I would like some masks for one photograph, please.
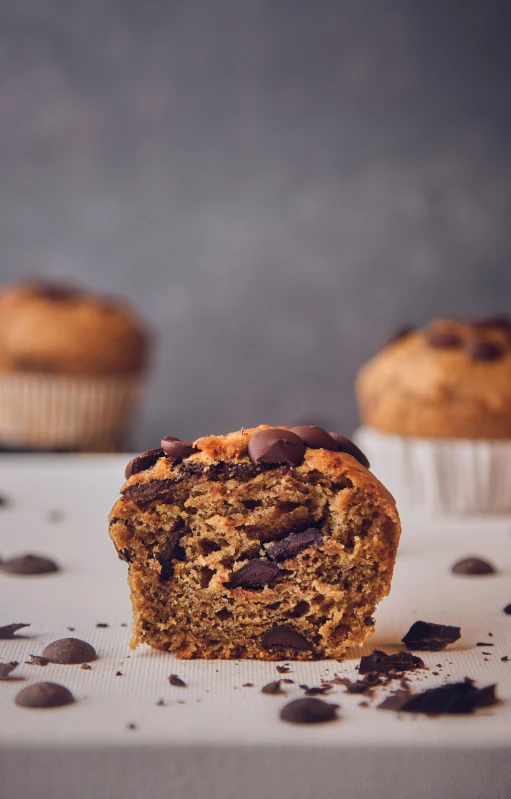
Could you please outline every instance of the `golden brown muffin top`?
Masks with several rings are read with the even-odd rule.
[[[71,287],[34,281],[5,288],[0,294],[0,370],[4,372],[31,372],[83,376],[118,376],[135,374],[143,370],[147,361],[148,335],[141,322],[129,308],[118,301],[93,295]]]
[[[451,319],[437,319],[422,330],[405,331],[362,367],[357,378],[356,389],[362,418],[365,423],[384,432],[422,437],[487,438],[511,438],[511,321],[504,316],[467,322]]]

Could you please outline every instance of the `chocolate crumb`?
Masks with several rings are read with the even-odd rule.
[[[302,698],[291,701],[282,708],[280,712],[280,719],[291,723],[306,724],[323,723],[338,719],[337,712],[339,705],[323,701],[325,700],[314,698]]]
[[[309,688],[305,685],[305,695],[310,696],[323,695],[329,693],[333,689],[333,685],[329,684],[325,684],[320,686],[314,686]]]
[[[287,684],[294,684],[295,681],[293,679],[287,678],[283,678],[279,681],[282,683]]]
[[[359,669],[359,674],[366,674],[372,672],[379,674],[399,674],[409,670],[422,669],[426,667],[421,658],[412,655],[408,652],[402,651],[392,654],[387,654],[380,650],[374,650],[371,655],[362,657],[360,662]]]
[[[127,724],[127,729],[129,730],[133,730],[137,729],[137,727],[134,723],[131,723]]]
[[[162,699],[160,699],[156,704],[156,706],[160,707],[165,706],[165,701]]]
[[[432,675],[437,676],[439,676],[439,672],[435,671],[434,672],[433,670]]]
[[[416,621],[410,628],[402,640],[409,650],[430,651],[441,651],[445,649],[448,644],[452,644],[460,638],[460,628],[455,626],[451,626],[421,621]]]
[[[17,631],[25,627],[31,626],[30,624],[24,623],[13,623],[8,625],[0,627],[0,640],[5,640],[12,639]]]
[[[72,626],[65,628],[69,631],[74,631],[77,629],[74,627],[70,627]]]
[[[91,670],[92,668],[88,663],[84,663],[81,665],[81,669],[84,670]]]
[[[65,514],[62,510],[56,509],[50,509],[47,514],[46,518],[48,522],[52,523],[56,523],[60,522],[65,518]]]
[[[511,615],[511,603],[510,603],[503,608],[503,612],[508,615]]]
[[[123,676],[123,673],[119,670],[117,671],[116,672],[115,676]]]
[[[493,647],[494,645],[494,643],[490,642],[477,642],[476,645],[478,647],[483,647],[481,646],[489,647]]]
[[[364,700],[359,703],[358,702],[358,706],[363,708],[367,708],[370,706],[368,701]]]
[[[168,679],[169,683],[173,686],[178,687],[187,687],[185,682],[177,675],[175,674],[171,674]]]
[[[506,656],[502,656],[501,659],[502,662],[509,662],[510,659],[509,656],[505,655]]]
[[[452,683],[414,694],[409,694],[399,691],[386,698],[377,707],[381,709],[387,709],[405,712],[424,713],[430,715],[455,714],[464,714],[473,713],[477,708],[495,705],[498,701],[495,695],[495,685],[490,685],[480,689],[476,688],[473,680],[466,678],[464,682]]]
[[[375,622],[372,616],[367,616],[365,617],[364,618],[364,625],[367,626],[374,626]]]
[[[96,628],[107,628],[110,626],[106,623],[97,623],[96,626]]]
[[[276,668],[277,671],[282,674],[283,673],[290,673],[291,670],[289,666],[284,664],[285,665],[277,665]]]
[[[42,667],[46,666],[50,661],[47,657],[30,654],[29,656],[31,660],[26,663],[29,665],[38,665]]]
[[[11,673],[16,669],[19,664],[17,661],[12,661],[8,663],[0,662],[0,681],[7,681],[9,678]]]
[[[278,681],[273,681],[267,684],[262,687],[260,692],[264,694],[272,694],[270,695],[279,694],[284,694],[280,686],[280,680],[276,680]]]
[[[241,687],[254,687],[254,684],[252,683],[246,683]]]

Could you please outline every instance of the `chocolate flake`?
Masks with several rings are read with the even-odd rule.
[[[460,628],[455,626],[451,626],[421,621],[417,621],[411,627],[402,640],[409,650],[429,651],[442,651],[448,644],[452,644],[460,638]]]
[[[170,684],[173,686],[178,687],[187,687],[186,683],[177,675],[175,674],[171,674],[168,679]]]
[[[38,665],[42,667],[46,666],[50,662],[48,658],[42,656],[30,654],[30,661],[27,662],[27,665]]]
[[[280,718],[285,721],[298,724],[311,724],[327,722],[338,719],[337,712],[339,705],[323,701],[325,700],[314,698],[302,698],[291,701],[282,708],[280,712]]]
[[[301,651],[313,651],[313,645],[301,634],[287,625],[277,625],[263,635],[262,640],[262,646],[267,649],[272,648],[289,648]]]
[[[425,668],[425,664],[419,657],[411,655],[410,652],[402,651],[392,654],[387,654],[380,650],[374,650],[371,655],[362,657],[359,666],[359,674],[375,673],[380,674],[400,674],[406,671]]]
[[[108,623],[97,623],[96,626],[96,628],[107,628],[109,627]]]
[[[275,694],[284,694],[281,688],[281,680],[276,680],[278,681],[273,681],[265,685],[261,689],[261,693],[274,695]]]
[[[309,688],[307,685],[300,686],[304,691],[306,696],[312,696],[323,695],[329,693],[333,689],[333,685],[326,683],[320,686],[313,686]]]
[[[478,647],[484,647],[482,646],[489,647],[493,647],[494,645],[494,643],[488,642],[490,643],[484,642],[477,642],[476,645]]]
[[[313,547],[318,547],[322,545],[323,539],[320,531],[315,528],[308,528],[307,530],[297,533],[292,533],[285,538],[278,542],[274,543],[266,550],[266,554],[274,561],[281,561],[295,557],[304,550]]]
[[[0,627],[0,640],[5,640],[12,639],[17,631],[25,627],[31,626],[30,624],[24,623],[14,623]]]
[[[457,574],[468,575],[487,575],[496,573],[495,568],[488,562],[478,558],[466,558],[459,561],[452,566],[452,572]]]
[[[244,566],[233,574],[230,585],[233,589],[239,587],[246,588],[260,588],[275,581],[281,575],[281,569],[275,564],[262,559],[255,559],[250,561]]]
[[[419,693],[411,694],[399,691],[383,700],[377,707],[381,709],[387,709],[406,712],[424,713],[430,715],[457,714],[467,714],[472,713],[479,708],[495,705],[498,701],[495,692],[496,685],[490,685],[480,689],[475,687],[474,681],[466,678],[464,682],[448,684]]]
[[[282,674],[285,673],[290,673],[291,670],[289,666],[285,664],[281,665],[277,665],[276,668],[277,671]]]
[[[81,669],[84,670],[91,670],[92,668],[88,663],[84,663],[81,665]]]
[[[0,662],[0,681],[7,681],[11,673],[16,669],[19,664],[17,661],[12,661],[8,663]]]
[[[59,571],[59,568],[54,561],[46,557],[28,554],[21,556],[15,557],[0,563],[0,570],[10,574],[29,576],[40,575]]]

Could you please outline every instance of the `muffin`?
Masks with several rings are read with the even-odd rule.
[[[114,300],[103,298],[65,286],[32,282],[9,287],[0,292],[0,445],[5,448],[39,450],[104,451],[122,448],[137,401],[148,358],[148,336],[141,323],[129,308]]]
[[[421,330],[404,330],[375,357],[362,367],[356,380],[356,390],[363,427],[357,432],[357,439],[368,453],[376,473],[385,480],[402,505],[418,510],[441,511],[505,511],[511,509],[511,320],[506,317],[495,317],[466,322],[446,319],[436,320]]]
[[[221,436],[205,436],[193,444],[166,436],[160,448],[143,453],[128,464],[125,483],[110,515],[110,534],[120,558],[127,562],[134,617],[132,646],[142,643],[174,652],[179,658],[250,658],[266,660],[327,658],[343,658],[350,646],[362,644],[374,630],[373,613],[378,602],[389,592],[401,527],[393,498],[367,468],[367,458],[349,440],[316,427],[271,428],[266,425]]]

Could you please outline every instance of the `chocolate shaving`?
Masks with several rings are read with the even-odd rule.
[[[425,664],[419,657],[411,655],[411,652],[402,651],[392,654],[387,654],[380,650],[374,650],[370,656],[362,656],[359,667],[359,674],[375,673],[380,674],[400,674],[406,671],[425,668]]]
[[[495,692],[496,685],[490,685],[480,689],[475,687],[474,681],[466,678],[464,682],[448,684],[419,693],[411,694],[399,691],[383,700],[377,707],[381,709],[386,709],[404,712],[424,713],[428,715],[459,714],[469,714],[481,707],[494,706],[498,701]]]
[[[0,681],[7,681],[9,678],[11,673],[16,669],[19,664],[17,661],[12,661],[8,663],[0,662]]]
[[[460,628],[455,626],[451,626],[432,623],[421,621],[417,621],[411,627],[402,640],[409,650],[435,651],[443,651],[448,644],[452,644],[460,638]]]
[[[171,674],[168,679],[169,683],[173,686],[178,687],[187,687],[185,682],[177,675],[175,674]]]
[[[30,624],[22,623],[13,623],[8,625],[0,627],[0,640],[5,640],[12,639],[17,631],[25,627],[31,626]]]

